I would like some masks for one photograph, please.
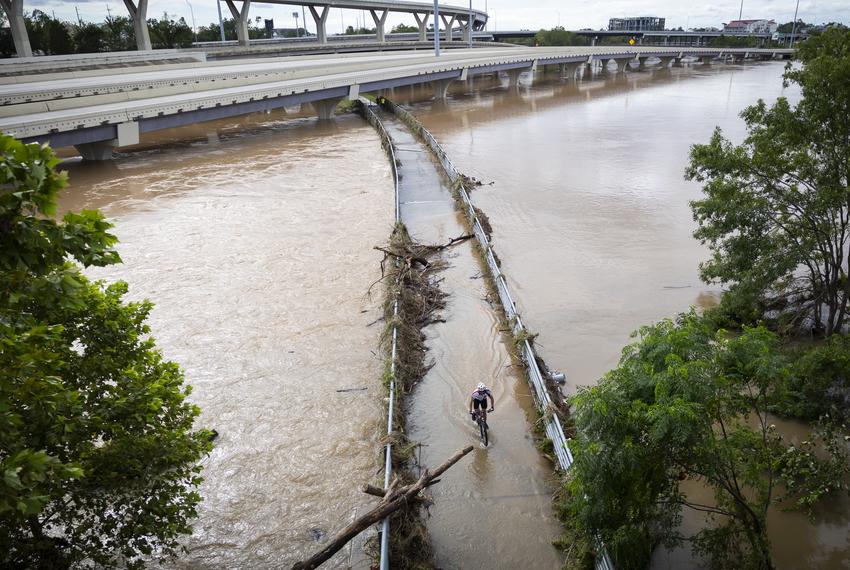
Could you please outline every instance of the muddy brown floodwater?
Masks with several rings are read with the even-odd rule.
[[[576,82],[538,76],[531,86],[526,76],[518,92],[486,78],[455,86],[448,104],[416,103],[412,109],[442,145],[460,170],[486,182],[471,195],[489,217],[494,229],[494,243],[528,327],[541,334],[536,345],[549,364],[568,373],[567,390],[594,383],[615,364],[633,329],[690,308],[715,303],[720,290],[699,281],[698,264],[709,252],[690,236],[695,227],[687,202],[699,197],[700,187],[683,179],[690,144],[707,141],[716,125],[738,142],[746,133],[737,113],[760,98],[770,101],[781,95],[797,101],[799,92],[781,88],[782,63],[753,64],[700,66],[602,75]],[[850,568],[850,502],[841,496],[823,507],[811,525],[800,514],[770,513],[774,556],[780,568]],[[686,568],[698,566],[685,551],[657,554],[654,568]],[[428,91],[398,88],[394,99],[419,101]],[[784,426],[790,436],[803,434],[803,426],[791,424]]]
[[[149,149],[132,152],[106,165],[70,164],[70,183],[61,208],[99,207],[115,224],[124,265],[90,272],[94,277],[128,280],[131,299],[150,298],[156,305],[149,324],[165,356],[180,363],[203,411],[199,424],[219,431],[215,449],[204,463],[203,503],[185,554],[174,565],[180,568],[284,568],[321,547],[321,541],[350,522],[356,510],[371,502],[356,486],[376,480],[383,426],[383,390],[380,385],[381,363],[375,355],[381,324],[368,325],[379,318],[380,295],[368,300],[366,290],[381,275],[373,245],[384,242],[392,227],[392,181],[388,163],[373,129],[356,116],[341,117],[332,125],[277,112],[161,133]],[[329,568],[348,567],[347,548],[328,563]],[[354,567],[368,567],[355,555]]]

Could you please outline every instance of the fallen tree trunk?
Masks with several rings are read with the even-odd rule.
[[[307,560],[295,564],[291,570],[311,570],[316,568],[326,561],[355,537],[370,526],[379,522],[415,499],[419,492],[434,483],[437,478],[472,450],[474,446],[469,446],[454,453],[448,460],[436,468],[433,472],[426,469],[415,483],[409,485],[398,487],[395,479],[377,506],[354,521],[329,542],[327,546]],[[367,485],[363,491],[372,494],[383,491]]]

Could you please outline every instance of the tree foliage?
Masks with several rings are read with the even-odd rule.
[[[65,214],[61,221],[54,220],[57,194],[66,183],[65,175],[54,170],[57,160],[49,148],[0,135],[0,473],[0,567],[62,568],[84,564],[139,566],[141,556],[174,554],[179,536],[188,533],[200,499],[196,489],[200,482],[198,461],[210,448],[207,431],[192,431],[199,410],[185,399],[190,392],[177,365],[164,360],[156,349],[145,321],[151,309],[150,302],[124,303],[127,284],[90,282],[77,266],[103,266],[120,262],[108,224],[96,210]]]
[[[161,48],[190,47],[194,39],[194,33],[182,17],[178,18],[171,16],[165,12],[160,20],[152,19],[148,20],[149,31],[152,47],[156,49]]]
[[[767,507],[775,503],[806,509],[830,492],[847,487],[848,461],[846,447],[833,428],[824,428],[799,446],[784,439],[767,416],[777,387],[789,373],[789,367],[778,348],[778,337],[764,328],[746,328],[737,337],[713,329],[692,312],[640,330],[638,341],[624,349],[621,361],[596,387],[581,391],[574,399],[577,435],[571,444],[575,457],[566,489],[569,500],[564,512],[572,527],[585,537],[601,537],[619,569],[645,568],[656,544],[675,545],[687,541],[716,568],[772,569],[767,531]],[[708,515],[712,523],[694,536],[679,536],[682,509],[691,509]],[[681,484],[687,480],[697,481],[713,491],[714,500],[703,505],[690,497]]]
[[[794,326],[806,325],[828,335],[841,330],[846,321],[850,294],[848,243],[850,235],[850,55],[850,30],[835,28],[798,46],[800,67],[788,65],[784,81],[801,86],[802,100],[794,107],[783,97],[770,107],[762,100],[741,113],[749,132],[742,145],[732,145],[717,128],[708,144],[693,146],[686,177],[703,183],[704,198],[691,203],[694,217],[700,226],[694,235],[713,250],[713,257],[701,266],[702,278],[727,284],[731,293],[760,303],[763,309],[775,309]]]
[[[558,26],[549,30],[541,29],[535,36],[535,44],[541,46],[575,46],[588,45],[588,39],[566,30],[562,26]]]
[[[418,26],[408,25],[401,23],[391,28],[391,33],[417,33],[419,29]]]

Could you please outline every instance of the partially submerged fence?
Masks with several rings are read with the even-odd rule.
[[[561,469],[566,470],[573,464],[573,457],[559,417],[554,411],[555,407],[546,385],[546,379],[538,364],[538,360],[532,344],[528,339],[529,333],[522,321],[504,275],[501,271],[489,239],[481,224],[477,213],[463,182],[463,178],[440,145],[427,129],[423,127],[415,116],[405,109],[382,97],[381,104],[409,127],[431,150],[442,166],[448,178],[457,188],[463,204],[464,213],[467,217],[483,254],[497,291],[501,305],[510,324],[515,339],[520,339],[518,348],[524,363],[529,382],[532,387],[538,409],[542,416],[547,436],[553,444],[554,451]],[[600,545],[601,556],[597,558],[596,570],[613,570],[613,565],[604,548]],[[391,140],[377,118],[372,112],[372,116],[383,139],[386,135],[392,148]],[[396,181],[396,214],[398,220],[398,185]],[[396,160],[391,154],[391,160]]]
[[[398,298],[393,301],[393,326],[392,330],[388,404],[387,413],[387,441],[385,448],[384,489],[389,489],[392,472],[392,443],[395,389],[398,329],[397,325],[398,307]],[[381,122],[368,106],[361,101],[357,101],[360,114],[378,131],[384,149],[390,161],[394,187],[394,199],[395,223],[400,222],[399,190],[399,179],[396,158],[392,140]],[[389,570],[389,515],[382,522],[380,548],[380,570]]]

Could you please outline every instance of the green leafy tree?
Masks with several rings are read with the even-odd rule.
[[[738,337],[715,331],[700,317],[692,313],[639,330],[640,340],[625,348],[619,366],[592,388],[583,390],[574,398],[576,435],[571,445],[575,458],[565,490],[569,499],[562,512],[586,544],[600,536],[614,560],[615,567],[625,569],[646,568],[655,545],[675,546],[687,541],[716,568],[755,569],[773,569],[767,532],[767,510],[775,502],[806,510],[830,492],[845,488],[849,462],[845,445],[832,428],[823,428],[800,446],[787,442],[771,423],[767,413],[777,387],[790,371],[778,348],[778,337],[764,328],[745,328]],[[692,537],[679,535],[682,509],[696,510],[710,517],[712,523]],[[683,480],[698,481],[714,492],[714,500],[704,504],[691,498],[681,487]]]
[[[33,52],[39,52],[49,55],[61,55],[74,53],[74,44],[69,30],[71,26],[67,23],[52,17],[41,10],[35,10],[29,15],[25,15],[25,24]]]
[[[95,53],[104,51],[105,45],[105,31],[103,26],[93,23],[83,23],[73,27],[73,40],[78,53]]]
[[[190,47],[194,39],[194,34],[183,18],[176,19],[165,12],[161,19],[149,19],[148,24],[151,41],[153,48],[173,48]]]
[[[150,302],[125,303],[126,283],[89,282],[74,261],[85,266],[103,266],[120,262],[108,224],[96,210],[66,214],[61,221],[54,220],[57,193],[66,185],[65,174],[53,170],[58,161],[49,148],[0,135],[0,473],[0,566],[8,568],[64,568],[83,565],[141,567],[144,555],[168,556],[176,552],[179,536],[188,533],[199,502],[199,459],[210,450],[209,433],[192,429],[200,410],[186,400],[190,390],[176,364],[165,361],[156,349],[145,321],[151,309]]]
[[[571,46],[588,45],[587,39],[574,33],[565,30],[565,28],[559,26],[549,30],[540,30],[535,36],[535,43],[540,46]]]
[[[850,290],[848,244],[850,237],[850,112],[850,29],[832,29],[798,46],[799,68],[788,66],[784,81],[800,85],[803,99],[795,107],[782,97],[770,108],[762,101],[742,112],[749,133],[742,145],[732,145],[717,128],[708,144],[693,146],[686,177],[703,183],[704,198],[691,204],[699,228],[694,235],[711,248],[714,256],[700,267],[703,279],[728,284],[731,295],[757,303],[764,309],[775,309],[794,326],[805,324],[828,335],[842,330],[846,322]]]
[[[135,33],[132,21],[128,17],[122,16],[110,16],[106,18],[103,26],[104,32],[104,42],[106,51],[130,51],[136,49]]]
[[[399,24],[392,28],[391,33],[417,33],[419,28],[415,26],[403,24]]]

